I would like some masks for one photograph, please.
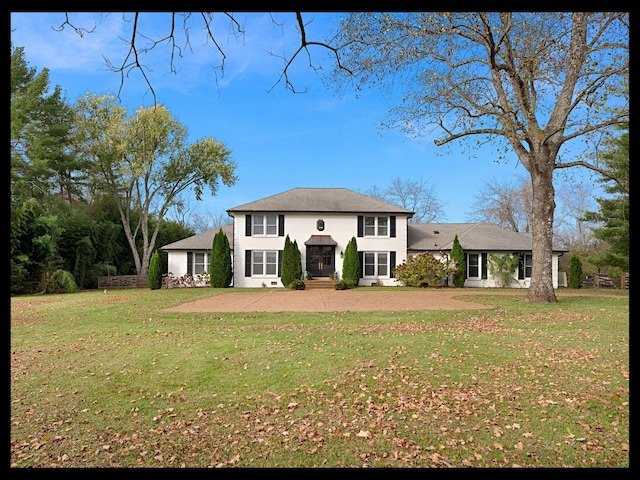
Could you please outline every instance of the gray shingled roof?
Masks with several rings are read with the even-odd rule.
[[[487,251],[532,251],[532,234],[519,233],[504,229],[498,226],[484,223],[463,223],[441,224],[430,223],[432,224],[408,224],[408,250],[419,251],[428,251],[451,250],[456,233],[463,250],[472,251],[476,250]],[[560,248],[554,248],[554,251],[568,251]]]
[[[344,188],[295,188],[284,192],[226,210],[230,214],[237,212],[325,212],[348,213],[395,213],[412,215],[416,213],[403,208]]]
[[[463,250],[470,251],[532,251],[532,240],[531,235],[514,232],[497,226],[483,223],[463,223],[441,224],[433,223],[429,224],[408,224],[408,251],[447,251],[451,250],[456,233]],[[213,239],[220,228],[216,228],[161,247],[161,251],[176,250],[211,250]],[[221,227],[229,240],[231,248],[233,248],[233,225],[229,224]],[[554,247],[554,251],[568,251],[568,250]]]
[[[174,250],[211,250],[213,243],[213,239],[215,235],[221,228],[229,240],[230,248],[233,249],[233,224],[228,224],[178,241],[159,248],[163,251]]]

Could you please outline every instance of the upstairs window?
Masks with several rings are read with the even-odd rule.
[[[382,217],[364,216],[364,236],[388,236],[389,230],[388,232],[389,217]]]
[[[253,215],[253,222],[252,235],[257,235],[278,236],[278,215]]]

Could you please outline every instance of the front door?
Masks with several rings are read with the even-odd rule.
[[[313,277],[327,277],[334,272],[334,256],[335,248],[332,246],[307,246],[307,263],[306,270],[310,272]]]

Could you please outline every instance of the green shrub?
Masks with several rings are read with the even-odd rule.
[[[395,269],[395,277],[406,286],[416,287],[435,286],[439,284],[440,279],[447,277],[450,268],[440,260],[434,257],[431,253],[425,252],[409,258]]]
[[[290,240],[289,235],[286,235],[282,257],[281,280],[283,285],[288,286],[295,280],[301,280],[302,273],[301,258],[301,254],[298,248],[296,241],[292,242]]]
[[[343,263],[342,280],[349,288],[358,286],[361,273],[361,268],[357,248],[357,242],[355,237],[352,237],[345,250]]]
[[[295,290],[305,290],[306,286],[306,285],[303,280],[299,279],[294,279],[296,280],[291,281],[287,286],[288,289]]]
[[[583,278],[582,263],[580,259],[577,254],[573,253],[570,258],[570,263],[568,275],[568,284],[569,288],[581,288],[583,284]]]
[[[52,275],[47,286],[47,293],[74,293],[78,291],[78,287],[73,276],[69,271],[63,270],[56,270]]]
[[[232,278],[231,251],[228,239],[221,228],[215,235],[212,244],[209,269],[210,281],[210,285],[215,288],[227,288],[231,284]]]
[[[149,288],[153,290],[160,289],[162,285],[162,267],[161,260],[159,254],[157,250],[155,250],[151,257],[148,271],[147,284]]]
[[[334,289],[337,290],[346,290],[350,288],[348,284],[342,280],[338,281],[334,284]]]
[[[453,283],[454,287],[464,287],[464,285],[466,274],[466,265],[464,252],[459,242],[457,234],[456,233],[453,243],[451,251],[451,257],[457,270],[453,277]]]

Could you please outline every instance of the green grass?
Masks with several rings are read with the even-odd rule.
[[[496,307],[491,310],[389,312],[279,313],[168,313],[163,308],[224,292],[218,289],[137,290],[11,298],[11,466],[16,467],[603,467],[629,467],[629,300],[626,291],[593,289],[573,291],[580,297],[559,296],[558,304],[540,305],[522,302],[522,296],[474,295],[472,299]]]

